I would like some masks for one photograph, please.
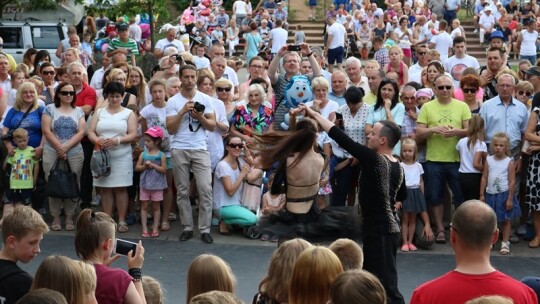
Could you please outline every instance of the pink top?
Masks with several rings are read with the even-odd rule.
[[[461,101],[464,101],[464,94],[462,89],[460,88],[459,88],[454,91],[454,98]],[[480,87],[476,95],[476,100],[483,100],[484,92],[483,88]]]

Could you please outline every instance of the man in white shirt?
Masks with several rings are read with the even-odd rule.
[[[451,75],[454,81],[454,86],[459,88],[459,84],[464,68],[471,67],[479,70],[480,66],[477,59],[467,54],[465,38],[460,36],[454,38],[453,43],[454,55],[444,62],[444,67],[447,72]]]
[[[439,33],[433,36],[431,39],[429,46],[430,49],[436,49],[440,54],[440,58],[442,62],[445,62],[448,58],[449,51],[452,46],[452,39],[450,35],[446,31],[447,26],[447,22],[443,20],[439,24]]]
[[[180,40],[176,39],[176,30],[175,28],[171,28],[167,31],[167,35],[166,38],[161,39],[156,43],[155,47],[154,54],[156,58],[160,58],[164,56],[164,52],[167,47],[173,47],[177,49],[179,53],[185,51],[184,45],[183,44]]]
[[[282,26],[284,21],[280,20],[276,20],[276,27],[269,32],[269,42],[271,50],[271,53],[274,57],[281,48],[282,47],[287,44],[288,33]]]
[[[483,45],[486,34],[489,35],[494,29],[494,27],[496,23],[495,17],[491,14],[491,10],[492,10],[490,6],[486,4],[486,5],[483,12],[485,13],[481,15],[479,22],[480,32],[480,43]]]
[[[102,82],[105,71],[109,68],[110,63],[110,59],[105,53],[102,58],[102,67],[94,72],[94,73],[90,82],[90,86],[96,90],[101,89],[102,89]]]
[[[418,60],[417,63],[409,67],[409,81],[414,81],[421,84],[422,82],[421,77],[421,73],[423,68],[426,67],[429,62],[429,59],[427,55],[429,49],[425,44],[421,44],[416,46],[416,56]]]
[[[459,11],[460,7],[460,0],[446,0],[445,7],[444,18],[447,23],[448,24],[452,24],[452,21],[457,18],[457,12]]]
[[[191,204],[189,199],[190,169],[193,174],[196,182],[199,195],[198,227],[201,234],[201,240],[208,244],[213,242],[210,232],[213,200],[212,199],[212,184],[210,155],[207,148],[206,131],[213,131],[216,126],[215,116],[211,97],[200,92],[196,88],[196,66],[186,65],[181,67],[179,73],[182,84],[180,92],[168,100],[166,107],[166,125],[171,139],[170,143],[174,175],[177,189],[177,203],[180,210],[182,224],[184,229],[178,240],[187,241],[193,237],[193,220]]]
[[[328,69],[330,73],[332,73],[334,64],[337,63],[338,69],[341,70],[343,69],[342,65],[344,52],[345,51],[344,47],[346,43],[346,37],[347,35],[345,27],[336,21],[335,17],[331,16],[327,18],[328,27],[327,28],[327,40],[325,49],[328,59]]]

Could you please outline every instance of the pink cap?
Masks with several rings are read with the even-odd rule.
[[[150,128],[144,133],[150,135],[151,137],[163,139],[164,133],[163,135],[163,130],[159,127],[157,126],[155,126]]]
[[[430,99],[432,98],[434,94],[433,94],[432,90],[428,88],[423,88],[425,89],[421,89],[416,92],[416,98],[422,97],[426,97]]]

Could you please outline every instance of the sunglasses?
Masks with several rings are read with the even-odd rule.
[[[228,87],[218,87],[215,89],[219,92],[222,92],[227,91],[225,92],[230,92],[232,88]]]
[[[64,96],[75,96],[76,92],[74,91],[60,91],[59,93]]]
[[[477,92],[479,90],[475,88],[470,88],[468,89],[463,89],[463,92],[467,94],[472,94]]]
[[[423,56],[427,54],[427,52],[423,51],[425,52],[418,52],[419,57],[420,56]]]
[[[441,91],[444,90],[451,90],[452,88],[452,86],[448,85],[446,86],[438,86],[437,89]]]
[[[42,71],[42,74],[45,75],[54,75],[55,73],[55,71]]]
[[[229,144],[227,145],[231,148],[236,148],[240,149],[243,148],[243,144]]]
[[[518,90],[518,95],[527,95],[525,96],[530,97],[532,94],[532,92],[528,91],[526,91]]]

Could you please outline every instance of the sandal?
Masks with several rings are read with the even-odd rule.
[[[500,253],[502,255],[508,255],[510,252],[510,242],[501,242],[501,246]]]
[[[529,242],[529,247],[532,248],[536,248],[540,247],[540,237],[536,236],[533,240]]]
[[[128,228],[127,223],[122,221],[123,222],[119,222],[118,227],[118,232],[120,233],[124,233],[128,232],[129,229]]]
[[[71,223],[66,223],[65,228],[66,231],[71,231],[75,230],[75,227],[73,222],[69,222]]]
[[[437,231],[437,236],[435,242],[439,244],[446,244],[447,240],[446,239],[446,232],[444,231],[439,231],[438,233]]]
[[[51,230],[54,231],[60,231],[62,230],[61,225],[57,223],[53,223],[51,226]]]
[[[159,232],[157,231],[153,231],[150,235],[151,238],[158,238],[159,236]]]
[[[163,231],[168,231],[170,230],[170,226],[168,222],[162,222],[161,225],[160,229]]]
[[[141,238],[146,239],[144,238],[148,238],[151,236],[147,233],[149,232],[142,232],[141,234]]]

